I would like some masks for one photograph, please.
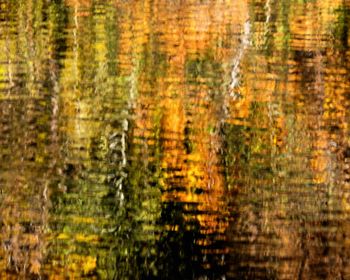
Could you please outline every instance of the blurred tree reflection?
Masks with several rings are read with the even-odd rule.
[[[349,51],[349,3],[342,0],[308,1],[287,0],[183,1],[109,1],[76,0],[54,1],[34,0],[18,1],[0,0],[0,279],[179,279],[273,279],[324,279],[345,278],[349,273],[349,229],[346,222],[349,214]]]

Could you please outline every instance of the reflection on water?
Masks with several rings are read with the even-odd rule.
[[[346,279],[350,277],[350,144],[349,133],[350,51],[349,47],[350,3],[340,0],[307,0],[164,1],[74,0],[58,1],[32,0],[18,1],[0,0],[0,279]]]

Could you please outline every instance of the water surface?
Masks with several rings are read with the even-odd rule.
[[[341,0],[245,0],[205,1],[39,0],[0,0],[0,279],[350,279],[350,48],[350,2]]]

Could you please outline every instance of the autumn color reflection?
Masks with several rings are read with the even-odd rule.
[[[338,279],[347,278],[350,272],[349,235],[348,219],[350,206],[349,165],[350,152],[349,131],[349,4],[345,1],[248,0],[222,1],[96,1],[88,0],[42,1],[0,1],[0,279]]]

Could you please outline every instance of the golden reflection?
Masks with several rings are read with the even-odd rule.
[[[7,279],[74,279],[122,279],[169,276],[173,271],[183,278],[208,275],[239,279],[325,279],[346,278],[350,270],[348,219],[350,207],[349,164],[350,153],[349,130],[349,3],[341,0],[311,1],[284,0],[170,1],[92,1],[88,0],[0,2],[0,242],[0,279]]]
[[[194,3],[174,3],[167,5],[160,1],[150,7],[148,2],[143,2],[142,16],[138,17],[138,4],[131,2],[129,7],[135,9],[135,17],[140,19],[140,23],[135,25],[133,52],[141,51],[144,44],[151,44],[150,40],[157,40],[159,47],[158,51],[166,58],[166,69],[151,85],[145,73],[141,73],[138,82],[138,95],[136,102],[135,137],[149,139],[155,119],[160,119],[159,128],[159,136],[162,140],[161,175],[161,185],[164,190],[162,197],[162,202],[178,202],[186,204],[197,204],[197,211],[203,214],[198,214],[193,217],[184,215],[185,220],[197,219],[200,224],[200,231],[203,235],[216,234],[223,234],[229,223],[224,219],[228,214],[225,209],[223,196],[225,189],[218,156],[221,146],[221,141],[217,131],[217,124],[220,120],[217,115],[220,109],[217,104],[210,100],[213,88],[208,85],[213,78],[204,75],[217,73],[201,73],[198,77],[191,78],[186,68],[191,63],[202,60],[212,67],[211,63],[225,63],[229,64],[235,45],[231,43],[228,32],[232,29],[240,31],[247,16],[247,4],[243,1],[235,1],[223,3],[213,3],[198,5]],[[208,251],[204,249],[211,242],[204,237],[196,242],[203,247],[203,254],[218,254],[227,253],[227,250]],[[225,50],[219,46],[218,42],[229,47]],[[121,26],[133,26],[122,21]],[[233,16],[236,11],[240,11],[239,17]],[[177,229],[179,227],[169,225],[169,228]],[[129,20],[136,20],[130,16]],[[186,143],[192,147],[185,147]],[[222,91],[216,94],[223,95]],[[160,114],[159,118],[154,114]],[[155,105],[155,101],[160,102]]]

